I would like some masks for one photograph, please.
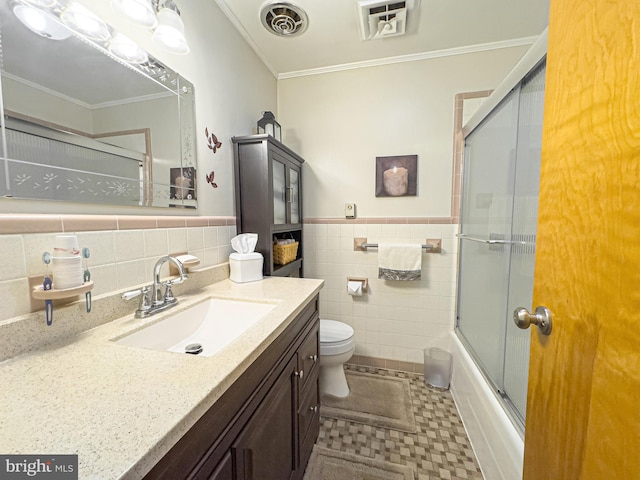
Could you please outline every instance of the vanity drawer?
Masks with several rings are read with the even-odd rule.
[[[298,350],[298,371],[303,371],[304,373],[300,382],[300,395],[303,396],[308,383],[312,377],[317,376],[319,358],[319,321],[317,321],[315,326],[310,332]]]
[[[303,471],[306,466],[319,434],[320,424],[320,414],[319,389],[319,375],[315,374],[312,381],[314,385],[309,385],[310,388],[300,406],[298,418],[300,439],[298,449],[301,467]]]

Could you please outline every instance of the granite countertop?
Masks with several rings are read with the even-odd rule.
[[[139,479],[150,470],[285,328],[324,285],[322,280],[267,277],[263,281],[241,284],[225,280],[190,294],[181,295],[179,306],[141,321],[129,315],[76,335],[63,344],[56,344],[0,362],[0,383],[2,390],[2,413],[0,417],[0,451],[4,454],[78,454],[80,479]],[[199,302],[209,297],[277,302],[277,306],[230,345],[210,358],[122,346],[111,341]]]

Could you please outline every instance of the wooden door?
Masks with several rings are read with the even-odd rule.
[[[524,465],[524,480],[640,480],[640,2],[636,0],[551,0],[538,228],[533,306],[546,305],[554,314],[553,332],[548,338],[532,331]]]

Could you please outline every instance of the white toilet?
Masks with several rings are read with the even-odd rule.
[[[320,319],[320,334],[320,390],[321,394],[327,394],[338,397],[347,397],[350,392],[346,379],[344,371],[343,364],[351,359],[355,349],[354,331],[352,327],[339,321]]]

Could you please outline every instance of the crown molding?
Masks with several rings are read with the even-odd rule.
[[[514,47],[533,45],[540,36],[532,36],[504,41],[486,43],[427,52],[362,61],[304,70],[281,73],[276,76],[278,80],[350,70],[364,68],[386,65],[453,56]]]

